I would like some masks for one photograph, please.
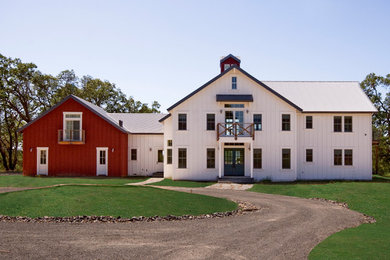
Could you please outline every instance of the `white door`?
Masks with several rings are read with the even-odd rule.
[[[107,176],[108,172],[108,166],[107,168],[108,162],[108,148],[104,147],[106,148],[97,148],[97,171],[96,175],[98,176],[103,175],[103,176]]]
[[[46,147],[37,147],[37,174],[40,175],[48,175],[48,148]]]

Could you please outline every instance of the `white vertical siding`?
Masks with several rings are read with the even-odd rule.
[[[152,134],[148,135],[133,135],[129,134],[128,145],[128,176],[149,176],[156,172],[163,172],[163,163],[158,163],[158,150],[163,150],[163,143],[164,135],[156,135]],[[131,149],[137,149],[137,160],[131,160]]]

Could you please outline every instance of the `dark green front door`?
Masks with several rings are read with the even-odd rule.
[[[224,176],[244,176],[245,169],[244,158],[244,148],[225,148],[224,151]]]

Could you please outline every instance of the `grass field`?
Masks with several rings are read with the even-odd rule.
[[[375,178],[375,182],[340,182],[318,183],[271,184],[255,184],[251,191],[274,194],[278,194],[308,198],[312,198],[316,197],[334,200],[341,202],[348,202],[350,209],[358,211],[374,217],[378,222],[374,224],[364,224],[356,228],[346,229],[331,236],[314,248],[310,254],[309,259],[390,259],[390,248],[389,244],[390,238],[390,181],[385,178]]]
[[[0,215],[37,217],[42,216],[66,216],[89,215],[99,215],[120,217],[145,216],[151,216],[182,215],[189,214],[196,215],[234,210],[238,206],[233,202],[225,199],[217,198],[201,195],[164,190],[150,187],[116,186],[64,186],[59,187],[13,192],[0,194]]]
[[[170,179],[165,179],[159,182],[155,183],[148,184],[150,185],[163,186],[167,186],[184,187],[204,187],[209,186],[213,184],[215,184],[215,182],[203,182],[185,181],[174,181]]]
[[[104,177],[88,178],[79,178],[57,177],[31,177],[20,175],[0,175],[0,187],[39,187],[52,185],[59,184],[101,184],[118,185],[122,185],[128,183],[140,182],[145,180],[145,178],[108,178]]]

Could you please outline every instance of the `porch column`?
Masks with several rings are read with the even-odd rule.
[[[253,144],[253,140],[250,144],[250,177],[253,178],[253,157],[254,153],[253,151],[254,149]]]
[[[219,141],[218,143],[219,159],[219,169],[218,167],[219,174],[219,178],[223,177],[222,176],[222,147],[221,143],[223,142]]]

